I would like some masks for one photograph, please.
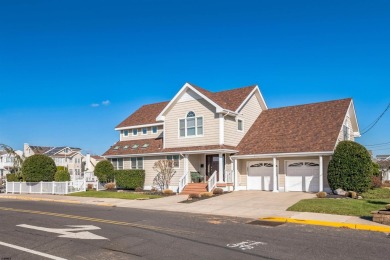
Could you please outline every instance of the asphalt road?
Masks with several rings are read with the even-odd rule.
[[[191,214],[120,208],[63,204],[59,203],[35,202],[11,200],[0,200],[0,207],[0,259],[140,259],[306,259],[390,259],[390,240],[389,235],[382,233],[289,224],[274,226],[266,226],[262,223],[248,224],[254,220],[217,216],[195,215]],[[88,239],[98,235],[100,239]],[[76,236],[83,236],[87,239],[80,239]]]

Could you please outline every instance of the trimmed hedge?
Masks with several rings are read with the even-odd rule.
[[[24,181],[29,182],[52,181],[54,181],[54,176],[57,170],[55,163],[53,159],[45,155],[37,154],[38,155],[33,155],[27,158],[24,162],[22,166],[22,174]]]
[[[7,181],[10,182],[18,182],[21,180],[15,175],[17,174],[13,173],[11,174],[7,174],[6,177]]]
[[[66,170],[60,170],[56,172],[54,178],[55,181],[60,182],[66,181],[70,181],[70,175],[68,171]]]
[[[110,182],[114,180],[114,168],[111,162],[107,160],[104,160],[97,163],[94,170],[94,175],[98,178],[100,182]]]
[[[328,182],[330,187],[333,191],[339,188],[348,191],[365,192],[371,187],[371,178],[373,174],[371,156],[365,147],[353,141],[341,141],[337,146],[328,167]]]
[[[145,171],[143,170],[115,170],[114,172],[116,184],[117,188],[128,189],[135,189],[138,187],[142,187],[144,186],[145,176]]]

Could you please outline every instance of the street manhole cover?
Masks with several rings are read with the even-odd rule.
[[[246,224],[256,225],[267,226],[274,227],[279,226],[284,224],[284,222],[278,222],[268,221],[258,220],[254,220],[256,221],[249,222]]]

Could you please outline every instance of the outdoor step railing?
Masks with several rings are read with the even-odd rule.
[[[216,187],[217,181],[217,171],[214,171],[214,172],[210,177],[208,180],[208,191],[210,192]]]
[[[189,172],[187,172],[180,178],[179,182],[178,193],[181,193],[185,186],[187,185],[189,176]]]

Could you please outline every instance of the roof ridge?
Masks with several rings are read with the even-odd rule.
[[[250,88],[254,88],[259,85],[255,84],[253,85],[252,85],[241,87],[231,89],[219,91],[217,92],[212,92],[213,94],[217,94],[225,92],[229,92],[232,91],[245,89]]]
[[[313,105],[328,103],[331,103],[339,101],[348,101],[346,100],[352,101],[352,98],[342,98],[344,99],[339,99],[324,101],[308,103],[305,104],[293,105],[286,106],[273,108],[268,108],[270,109],[263,111],[270,111],[275,110],[288,108],[295,107],[299,107]]]

